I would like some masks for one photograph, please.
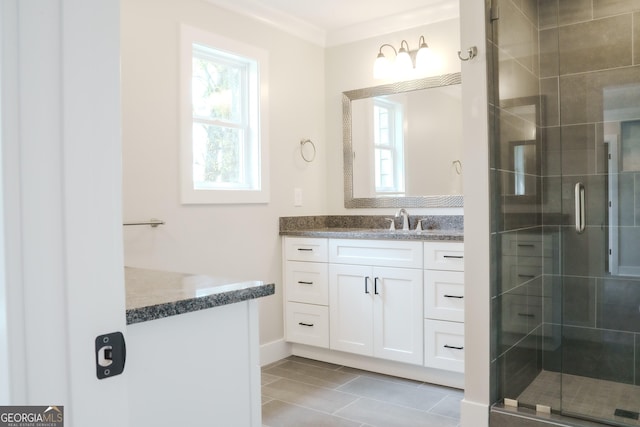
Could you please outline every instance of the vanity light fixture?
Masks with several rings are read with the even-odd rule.
[[[423,36],[421,36],[418,42],[419,46],[417,50],[410,50],[409,46],[406,40],[402,40],[398,51],[391,44],[384,44],[380,46],[378,54],[374,64],[374,78],[381,79],[389,77],[394,70],[400,76],[405,75],[413,69],[419,70],[423,70],[427,67],[429,59],[429,48]],[[394,52],[395,56],[395,60],[392,65],[390,60],[384,55],[382,51],[384,47],[390,47]]]

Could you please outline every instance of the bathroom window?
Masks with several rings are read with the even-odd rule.
[[[181,156],[181,201],[186,204],[209,203],[265,203],[269,201],[266,124],[267,110],[265,90],[267,82],[267,55],[263,50],[229,39],[182,25],[181,55],[182,129]]]
[[[404,162],[403,149],[404,145],[402,129],[403,117],[401,105],[376,98],[373,109],[374,136],[375,192],[379,194],[399,194],[404,193]]]

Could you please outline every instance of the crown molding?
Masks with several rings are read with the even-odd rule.
[[[447,0],[431,3],[426,7],[381,18],[330,31],[327,31],[304,20],[252,0],[205,0],[209,3],[252,18],[302,39],[323,47],[335,46],[382,35],[459,17],[459,3]]]
[[[241,1],[235,0],[206,0],[207,2],[252,18],[274,27],[310,42],[324,47],[326,43],[326,31],[306,21],[267,6],[262,3],[253,2],[252,0]]]
[[[459,18],[459,6],[456,1],[454,5],[449,1],[443,1],[441,2],[432,4],[427,7],[361,23],[351,26],[329,32],[326,38],[325,46],[335,46],[375,37],[426,25],[451,19]]]

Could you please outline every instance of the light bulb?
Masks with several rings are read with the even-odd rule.
[[[395,66],[396,70],[400,75],[404,75],[408,73],[412,70],[413,66],[412,61],[408,52],[403,48],[401,48],[398,53],[395,60]]]
[[[417,53],[416,58],[416,69],[419,71],[424,71],[428,68],[431,58],[431,52],[428,46],[424,42],[420,47]]]
[[[390,64],[386,57],[380,52],[377,57],[374,63],[374,68],[373,73],[375,79],[383,79],[388,77],[390,69]]]

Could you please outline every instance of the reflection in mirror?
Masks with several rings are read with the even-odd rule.
[[[602,143],[603,158],[608,159],[606,169],[608,173],[607,194],[598,201],[600,206],[608,206],[608,238],[609,248],[606,252],[609,274],[616,276],[631,276],[640,277],[640,251],[638,251],[638,236],[637,225],[639,192],[637,188],[640,176],[640,84],[624,84],[626,85],[603,87],[603,110],[604,122],[602,126],[603,139]],[[595,198],[593,190],[590,197]]]
[[[461,97],[460,73],[345,92],[343,97],[344,131],[345,207],[451,207],[462,206]]]

